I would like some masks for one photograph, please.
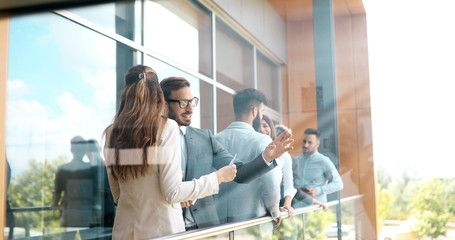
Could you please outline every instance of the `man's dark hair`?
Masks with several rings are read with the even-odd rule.
[[[316,135],[316,137],[319,141],[320,137],[320,131],[316,129],[311,128],[307,128],[304,132],[304,134],[309,135]]]
[[[234,112],[236,117],[238,117],[252,109],[254,107],[259,106],[261,102],[262,103],[266,104],[267,103],[267,99],[263,93],[257,90],[252,88],[248,88],[237,92],[234,96],[233,100]]]
[[[169,99],[170,95],[171,95],[171,91],[175,91],[180,89],[184,87],[190,87],[190,82],[184,78],[182,77],[170,77],[163,79],[160,83],[160,85],[164,95],[165,100]]]

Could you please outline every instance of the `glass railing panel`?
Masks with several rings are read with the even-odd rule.
[[[60,211],[54,207],[32,207],[28,208],[12,208],[15,221],[15,225],[10,235],[10,229],[5,227],[5,236],[9,236],[13,239],[110,239],[111,237],[112,228],[106,227],[71,227],[63,228],[56,224],[55,219],[59,219]]]
[[[303,231],[304,233],[305,239],[318,239],[320,240],[329,238],[327,237],[337,236],[335,231],[334,235],[329,231],[328,231],[331,224],[336,223],[336,206],[331,206],[328,210],[324,211],[321,209],[305,213],[304,216],[304,227]]]
[[[267,239],[280,240],[315,239],[319,240],[330,239],[338,239],[338,230],[337,219],[340,219],[342,228],[342,239],[356,239],[356,236],[360,236],[355,225],[360,220],[357,219],[359,206],[361,206],[363,200],[361,195],[350,197],[341,200],[339,212],[337,208],[340,201],[327,202],[328,209],[325,212],[320,206],[311,206],[295,209],[292,217],[288,218],[287,213],[282,213],[283,218],[280,226],[274,230],[273,225],[276,223],[269,217],[262,217],[238,222],[223,224],[207,228],[199,229],[163,237],[159,239],[243,239]],[[337,217],[337,212],[342,214]]]
[[[274,226],[272,222],[267,222],[261,224],[249,227],[243,229],[237,230],[234,233],[234,238],[237,239],[255,239],[272,240],[273,236],[274,228]]]
[[[303,229],[304,219],[305,214],[298,214],[296,215],[295,215],[290,218],[286,218],[282,219],[282,221],[279,227],[274,230],[273,239],[288,240],[294,240],[303,239],[303,235],[304,233]]]
[[[341,202],[341,232],[343,239],[344,240],[354,240],[356,235],[356,229],[355,224],[356,220],[355,207],[356,200],[351,201]]]

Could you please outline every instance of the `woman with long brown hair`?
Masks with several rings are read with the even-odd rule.
[[[292,159],[290,154],[286,152],[280,158],[276,159],[279,167],[280,168],[276,169],[278,178],[277,180],[281,183],[282,195],[282,207],[280,207],[280,211],[287,211],[290,218],[293,214],[293,210],[295,210],[291,207],[292,199],[296,192],[293,185],[292,163]],[[263,114],[258,132],[265,134],[269,136],[274,140],[276,137],[276,133],[274,124],[271,118]]]
[[[129,69],[125,76],[125,86],[121,94],[120,104],[112,125],[105,130],[106,138],[105,151],[104,151],[111,189],[117,208],[112,235],[113,239],[142,239],[158,237],[174,233],[185,231],[180,202],[199,198],[218,193],[219,183],[232,181],[237,173],[235,165],[226,166],[213,173],[188,182],[182,182],[180,139],[177,123],[163,116],[165,109],[165,101],[155,71],[148,66],[138,65]]]

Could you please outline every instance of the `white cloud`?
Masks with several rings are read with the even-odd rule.
[[[20,80],[13,80],[8,82],[7,121],[7,148],[8,158],[14,173],[19,172],[28,167],[27,161],[33,158],[42,161],[45,159],[53,159],[60,155],[65,155],[71,160],[70,145],[70,139],[76,135],[80,135],[87,139],[93,138],[100,140],[103,131],[111,121],[113,117],[115,109],[115,87],[105,83],[111,82],[115,73],[102,72],[97,75],[84,74],[84,81],[91,82],[95,90],[94,96],[95,102],[85,105],[69,92],[65,92],[59,95],[55,100],[59,109],[50,109],[50,107],[38,101],[27,99],[29,92],[27,84]]]
[[[14,99],[19,98],[30,93],[30,89],[26,86],[24,82],[18,79],[7,82],[9,83],[8,84],[8,98],[10,99]]]
[[[50,33],[44,37],[56,45],[56,48],[60,51],[59,55],[65,66],[76,69],[78,71],[89,71],[91,72],[108,71],[115,68],[116,60],[116,46],[115,41],[100,35],[88,29],[68,21],[67,22],[59,21],[50,21],[45,23],[50,25]]]

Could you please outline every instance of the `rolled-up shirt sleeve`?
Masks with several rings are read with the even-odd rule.
[[[337,169],[336,169],[334,165],[331,160],[327,158],[325,159],[324,160],[324,176],[327,180],[327,184],[316,188],[317,192],[317,195],[325,194],[329,194],[338,191],[342,190],[344,187],[343,183]]]
[[[293,197],[296,193],[297,191],[294,187],[293,180],[292,163],[292,159],[289,153],[284,153],[281,157],[283,160],[283,172],[282,176],[283,186],[283,197],[289,196]]]

